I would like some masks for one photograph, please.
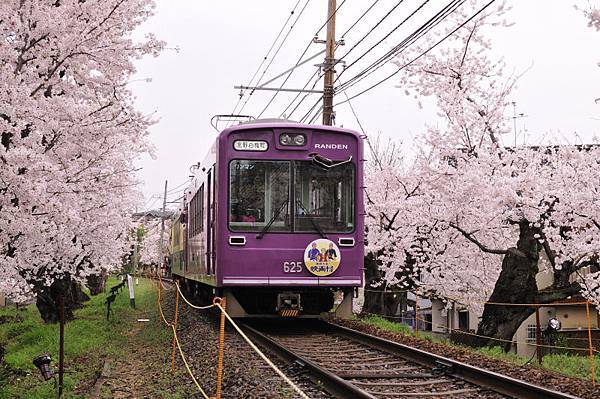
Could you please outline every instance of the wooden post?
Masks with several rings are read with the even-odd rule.
[[[595,362],[593,345],[592,340],[591,328],[591,324],[589,304],[589,300],[587,301],[586,302],[586,313],[588,325],[588,338],[589,350],[590,366],[592,383],[595,387]]]
[[[336,0],[328,0],[328,14],[326,40],[326,54],[324,68],[324,83],[323,106],[323,125],[327,125],[331,126],[333,121],[333,104],[334,88],[333,88],[335,68],[335,49],[336,45],[335,40],[336,8]]]
[[[221,399],[222,380],[223,370],[223,363],[224,345],[225,323],[225,313],[226,305],[225,298],[221,298],[221,306],[224,308],[221,312],[220,324],[219,339],[218,367],[217,372],[217,380],[216,395],[216,399]]]
[[[64,327],[65,323],[64,306],[64,293],[61,294],[58,299],[59,303],[59,321],[60,325],[59,330],[59,370],[58,393],[58,397],[60,398],[62,394],[63,390],[64,370]]]
[[[538,364],[542,365],[543,355],[541,345],[541,332],[540,321],[539,306],[536,306],[535,312],[536,318],[536,349]]]
[[[130,306],[135,309],[135,296],[133,282],[132,276],[129,274],[127,274],[127,279],[128,287],[130,302]]]
[[[175,364],[176,344],[176,339],[175,335],[177,330],[178,315],[179,299],[179,283],[180,282],[176,281],[176,295],[175,312],[173,326],[174,329],[172,347],[172,371],[175,371]]]
[[[419,334],[419,330],[418,325],[419,320],[418,313],[419,306],[418,305],[418,290],[419,292],[418,286],[415,290],[415,308],[414,306],[415,312],[415,333],[418,338]]]

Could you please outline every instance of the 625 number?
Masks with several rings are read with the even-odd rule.
[[[286,273],[298,273],[302,272],[302,266],[303,262],[284,262],[283,265],[283,272]]]

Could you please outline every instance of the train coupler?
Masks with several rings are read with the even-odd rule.
[[[277,299],[277,306],[276,310],[280,316],[285,317],[297,317],[302,309],[301,304],[300,293],[284,292],[278,294]]]

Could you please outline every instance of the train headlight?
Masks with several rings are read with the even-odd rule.
[[[306,136],[303,134],[284,133],[279,136],[279,143],[284,146],[299,146],[297,147],[304,146],[306,143]]]
[[[288,145],[291,143],[292,139],[290,135],[286,134],[282,134],[280,137],[280,143],[283,145]]]

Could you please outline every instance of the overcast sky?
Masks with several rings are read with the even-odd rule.
[[[156,14],[141,30],[153,32],[179,51],[167,50],[159,57],[139,61],[136,79],[152,78],[152,82],[132,81],[131,86],[136,95],[138,108],[160,120],[151,130],[151,139],[156,147],[156,159],[145,158],[139,161],[147,209],[160,206],[165,179],[169,181],[169,201],[179,196],[189,174],[189,166],[203,158],[217,132],[209,125],[212,115],[232,113],[240,90],[234,90],[233,85],[248,84],[295,5],[300,4],[282,34],[287,34],[307,0],[203,1],[181,0],[157,0]],[[517,112],[527,115],[517,121],[518,143],[537,144],[549,135],[571,143],[591,142],[600,130],[600,105],[593,101],[600,96],[600,53],[599,49],[600,33],[588,27],[582,13],[574,9],[574,3],[585,7],[589,2],[573,0],[514,0],[508,2],[513,8],[506,16],[515,25],[491,31],[494,54],[505,58],[509,71],[518,74],[527,71],[520,80],[511,100],[516,102]],[[423,131],[426,123],[435,123],[434,110],[429,108],[422,110],[396,86],[399,82],[392,79],[369,93],[354,99],[352,103],[366,132],[372,136],[379,132],[402,141],[409,152],[414,136]],[[263,82],[294,66],[315,33],[326,20],[327,0],[311,0],[265,74]],[[446,1],[434,0],[405,25],[364,58],[365,63],[372,62],[404,38],[410,32],[445,5]],[[421,0],[405,0],[346,60],[350,63],[394,27],[420,4]],[[379,0],[370,13],[345,36],[346,45],[336,51],[341,56],[388,12],[399,0]],[[337,14],[337,36],[345,32],[374,0],[347,0]],[[295,70],[285,87],[301,88],[323,60],[320,56]],[[274,93],[256,91],[246,105],[242,113],[258,116]],[[286,92],[277,96],[261,117],[278,117],[296,95]],[[336,124],[358,130],[358,125],[347,104],[336,108]],[[290,118],[298,121],[318,99],[318,95],[312,93]],[[364,82],[361,89],[391,72],[395,67],[390,64]],[[324,49],[322,44],[311,44],[305,56],[311,56]],[[505,144],[513,144],[513,133],[504,137]],[[356,65],[345,76],[350,77],[361,68]],[[348,95],[358,92],[358,86],[348,90]],[[268,86],[279,87],[281,79]],[[513,116],[511,107],[506,118]],[[315,88],[323,88],[320,81]],[[324,39],[324,29],[319,36]]]

